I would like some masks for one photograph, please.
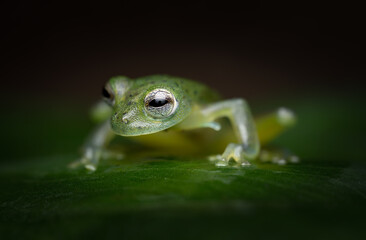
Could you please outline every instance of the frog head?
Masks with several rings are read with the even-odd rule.
[[[191,108],[190,99],[183,89],[184,81],[170,76],[154,75],[133,80],[122,76],[111,78],[103,90],[103,95],[108,103],[112,106],[113,110],[111,121],[112,130],[117,134],[123,136],[135,136],[155,133],[164,130],[173,126],[185,119],[189,115]]]

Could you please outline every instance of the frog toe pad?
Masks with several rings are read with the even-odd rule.
[[[235,163],[235,165],[247,166],[251,164],[244,158],[244,152],[243,148],[241,144],[238,144],[230,143],[226,148],[223,154],[221,155],[217,155],[209,158],[210,160],[215,162],[215,165],[220,167],[223,166],[228,166],[232,159]]]
[[[300,161],[299,157],[288,152],[283,150],[262,150],[259,156],[259,161],[263,163],[271,163],[281,165],[285,165],[289,163],[295,164],[299,162]]]

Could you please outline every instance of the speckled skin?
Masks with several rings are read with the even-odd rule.
[[[143,77],[131,80],[125,77],[115,77],[110,80],[110,84],[112,88],[116,93],[111,121],[112,129],[117,135],[126,136],[136,136],[155,133],[164,130],[173,126],[184,120],[191,112],[195,105],[204,105],[221,99],[218,94],[204,85],[196,82],[181,78],[162,75],[154,75],[152,76]],[[160,88],[166,89],[174,95],[178,104],[175,114],[163,119],[155,119],[149,116],[144,108],[144,99],[147,94],[153,90]],[[122,120],[125,115],[128,115],[124,121]]]
[[[200,83],[182,78],[163,75],[154,75],[133,79],[123,76],[112,77],[107,83],[104,89],[109,105],[101,103],[97,105],[92,114],[94,118],[105,122],[99,126],[85,143],[83,157],[77,162],[72,164],[73,167],[81,165],[92,171],[96,170],[98,163],[110,141],[116,136],[132,137],[151,146],[164,146],[169,149],[178,144],[180,151],[173,150],[177,153],[186,153],[194,149],[199,152],[204,146],[216,149],[216,145],[211,144],[212,140],[224,140],[228,139],[226,148],[222,155],[216,155],[214,160],[218,166],[226,166],[231,159],[242,165],[248,165],[250,161],[258,157],[260,149],[259,137],[262,143],[268,142],[293,123],[295,118],[290,110],[282,109],[257,121],[258,130],[246,101],[240,98],[227,100],[222,100],[217,92]],[[208,128],[218,131],[222,129],[219,119],[226,118],[231,122],[232,129],[230,135],[236,138],[227,138],[222,135],[218,139],[193,137],[189,138],[181,135],[189,130]],[[151,105],[150,99],[157,99],[155,92],[163,93],[174,101],[170,101],[161,108]],[[209,145],[203,144],[204,138],[208,141]],[[169,134],[165,130],[170,129]],[[158,115],[151,113],[160,113]]]

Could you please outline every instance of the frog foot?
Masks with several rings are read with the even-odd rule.
[[[68,167],[74,169],[78,168],[82,166],[89,171],[92,172],[96,171],[99,160],[100,159],[102,154],[102,150],[100,149],[87,148],[84,152],[83,156],[81,158],[74,162],[73,162],[67,166],[70,166]]]
[[[300,160],[298,156],[292,154],[287,151],[283,150],[261,150],[260,154],[258,159],[259,159],[260,162],[268,163],[272,163],[280,165],[284,165],[290,163],[298,163]]]
[[[120,161],[124,158],[124,154],[118,151],[111,150],[107,149],[95,149],[91,148],[85,150],[83,157],[82,157],[76,161],[69,164],[69,168],[74,169],[78,168],[83,166],[86,169],[91,172],[97,171],[96,170],[100,159],[111,159]]]
[[[86,169],[90,172],[92,172],[96,171],[97,167],[97,165],[93,163],[91,163],[91,160],[87,158],[85,156],[69,164],[68,167],[72,169],[76,169],[80,167],[84,167]]]
[[[239,144],[230,143],[226,148],[223,154],[221,155],[217,155],[209,157],[209,160],[215,162],[215,165],[220,167],[224,166],[228,166],[232,159],[233,161],[234,159],[236,167],[237,166],[248,166],[251,164],[244,158],[244,154],[243,145]]]

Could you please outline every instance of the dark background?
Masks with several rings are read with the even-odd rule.
[[[2,42],[1,55],[4,61],[1,66],[2,91],[0,105],[3,109],[3,115],[0,121],[3,139],[3,161],[34,156],[71,152],[75,153],[93,127],[88,117],[89,107],[99,100],[102,86],[113,75],[125,75],[133,78],[153,74],[169,74],[193,79],[208,84],[227,97],[242,97],[248,100],[255,115],[283,106],[291,108],[299,115],[298,128],[307,129],[307,134],[299,137],[307,148],[321,150],[323,155],[341,158],[363,151],[365,111],[363,107],[363,82],[365,78],[364,25],[363,9],[359,6],[322,2],[273,3],[249,2],[240,5],[229,2],[196,1],[192,2],[145,2],[141,1],[77,3],[73,2],[18,1],[1,5]],[[309,115],[301,116],[302,106],[309,110]],[[316,112],[316,107],[330,111],[328,113]],[[325,124],[317,129],[311,121]],[[358,131],[349,131],[350,125]],[[50,140],[58,138],[58,143]],[[299,154],[307,155],[297,150]]]
[[[361,82],[365,78],[363,46],[364,20],[360,6],[342,3],[311,2],[283,3],[274,2],[269,4],[253,1],[239,5],[228,2],[195,1],[190,3],[185,1],[159,3],[154,1],[96,2],[81,4],[63,2],[53,3],[46,1],[17,1],[1,7],[2,39],[1,54],[5,61],[2,65],[1,76],[6,104],[10,102],[24,106],[24,99],[41,103],[56,101],[74,102],[89,105],[99,97],[101,87],[112,75],[126,75],[132,77],[161,73],[185,77],[201,81],[219,90],[227,97],[244,97],[250,100],[267,100],[284,96],[307,96],[327,94],[342,98],[360,92]]]
[[[1,41],[1,99],[0,216],[0,234],[38,239],[49,238],[56,234],[63,239],[86,237],[99,238],[127,236],[162,236],[189,239],[193,237],[217,239],[221,237],[236,238],[246,236],[285,239],[280,233],[286,233],[290,238],[343,239],[355,236],[365,240],[364,226],[366,186],[364,138],[365,132],[363,85],[365,78],[364,30],[364,8],[349,3],[317,2],[310,1],[289,3],[250,1],[240,5],[225,1],[175,1],[163,3],[154,1],[98,2],[79,4],[74,2],[24,1],[14,1],[0,5]],[[270,164],[250,170],[218,169],[204,159],[181,160],[173,159],[126,161],[119,163],[106,163],[94,174],[78,171],[68,171],[66,165],[80,157],[77,151],[94,126],[88,117],[89,106],[98,101],[102,85],[113,75],[136,77],[158,73],[171,74],[203,82],[217,89],[226,97],[243,97],[248,99],[254,113],[271,110],[283,105],[294,110],[298,117],[298,123],[273,143],[290,150],[301,158],[301,163],[282,166]]]

